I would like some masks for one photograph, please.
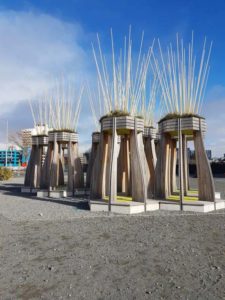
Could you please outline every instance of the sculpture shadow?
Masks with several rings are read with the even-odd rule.
[[[64,198],[51,198],[45,197],[41,198],[34,195],[36,194],[32,193],[22,193],[21,190],[22,184],[18,184],[4,183],[0,186],[0,191],[1,191],[6,195],[12,196],[29,199],[29,200],[34,201],[39,200],[39,201],[55,203],[59,204],[73,207],[79,210],[83,210],[88,211],[89,209],[88,200],[89,198],[87,194],[87,196],[77,197],[79,196]]]

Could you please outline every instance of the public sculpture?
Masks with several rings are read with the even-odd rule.
[[[116,60],[113,37],[111,32],[112,53],[111,74],[108,73],[109,68],[106,64],[101,49],[99,38],[98,39],[99,53],[97,54],[94,48],[93,49],[100,86],[103,100],[104,114],[100,119],[100,140],[92,172],[90,191],[90,195],[91,199],[104,199],[109,198],[109,204],[117,201],[117,195],[122,196],[130,196],[133,201],[144,202],[152,195],[150,184],[150,174],[148,165],[144,150],[143,136],[144,130],[144,117],[139,115],[143,93],[145,93],[146,81],[150,59],[152,51],[152,47],[149,48],[146,55],[142,55],[142,48],[143,36],[139,53],[138,61],[135,68],[130,68],[133,62],[131,47],[131,37],[129,32],[128,43],[125,37],[124,53]],[[121,57],[125,58],[122,63]]]
[[[209,62],[212,44],[208,49],[205,40],[201,57],[195,56],[193,38],[186,49],[182,40],[177,36],[176,51],[171,44],[164,52],[158,40],[158,52],[157,56],[152,44],[143,54],[143,34],[141,40],[138,55],[134,58],[132,48],[131,31],[128,37],[124,39],[124,46],[117,57],[114,47],[113,35],[111,30],[112,57],[110,63],[103,54],[98,36],[97,52],[93,46],[93,51],[97,74],[97,95],[87,87],[87,91],[95,125],[95,130],[92,134],[92,144],[86,178],[86,188],[90,189],[90,205],[107,205],[110,212],[112,204],[118,206],[120,201],[132,201],[137,208],[136,212],[147,211],[158,209],[163,205],[167,205],[168,201],[180,200],[180,209],[183,209],[184,202],[190,195],[189,172],[189,165],[187,153],[188,142],[192,141],[194,145],[198,183],[197,197],[204,202],[201,209],[205,211],[205,201],[214,202],[216,208],[224,208],[224,201],[216,202],[214,182],[204,145],[204,138],[206,131],[206,120],[201,114],[202,107],[209,71]],[[76,189],[84,187],[84,177],[81,163],[78,153],[78,141],[77,126],[80,110],[80,105],[83,89],[78,98],[71,94],[71,89],[64,85],[55,86],[55,91],[44,105],[39,103],[38,117],[35,116],[34,110],[31,105],[36,131],[32,138],[32,151],[25,178],[25,186],[32,188],[40,188],[50,191],[54,191],[65,185],[67,176],[67,191],[72,192]],[[163,115],[158,123],[158,128],[154,127],[154,112],[160,109]],[[177,164],[179,173],[179,182],[177,182]],[[175,200],[173,195],[180,196]],[[66,165],[69,172],[65,173]]]
[[[53,96],[53,100],[49,102],[51,115],[50,121],[51,129],[49,132],[49,138],[47,155],[43,169],[43,181],[42,188],[46,188],[50,190],[54,190],[65,185],[65,151],[67,151],[67,164],[68,170],[67,191],[72,192],[77,188],[82,188],[84,184],[83,172],[78,150],[78,140],[77,127],[80,111],[80,105],[83,89],[81,90],[80,94],[76,99],[70,87],[64,84],[61,84],[56,88],[57,94]]]
[[[30,101],[30,106],[33,118],[34,124],[34,128],[32,132],[32,146],[31,150],[30,157],[26,171],[24,185],[26,188],[33,189],[38,189],[41,187],[43,167],[47,150],[48,142],[48,129],[49,131],[48,125],[49,119],[48,108],[44,103],[42,99],[35,103]]]
[[[162,199],[168,199],[177,189],[176,181],[177,141],[179,145],[179,153],[178,157],[179,167],[179,190],[181,205],[185,195],[188,195],[189,184],[188,181],[187,141],[192,140],[194,143],[198,182],[198,196],[199,200],[210,201],[215,201],[215,189],[211,170],[205,150],[203,138],[206,131],[206,121],[201,115],[202,104],[208,76],[209,72],[209,61],[212,44],[207,51],[205,40],[200,60],[195,56],[194,49],[193,36],[187,50],[177,36],[177,46],[175,52],[171,44],[167,51],[167,56],[160,55],[161,59],[156,59],[154,55],[154,66],[159,79],[165,113],[163,118],[158,122],[160,137],[160,147],[156,169],[156,197]],[[163,52],[159,42],[159,52]]]

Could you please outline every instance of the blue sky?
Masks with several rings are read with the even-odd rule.
[[[120,44],[130,25],[132,25],[132,34],[133,40],[139,40],[142,30],[145,30],[145,43],[151,43],[153,38],[159,38],[164,45],[174,40],[177,32],[186,40],[190,39],[192,29],[195,33],[195,42],[198,49],[206,35],[209,41],[213,40],[213,48],[210,65],[211,69],[205,104],[205,114],[208,120],[208,133],[206,142],[207,148],[213,148],[213,155],[220,155],[225,152],[225,127],[223,123],[225,116],[225,72],[225,0],[208,1],[196,0],[189,1],[179,0],[141,0],[137,1],[69,0],[42,0],[30,1],[8,0],[0,2],[0,63],[0,103],[8,103],[13,104],[5,107],[0,114],[0,121],[2,117],[10,119],[11,130],[32,126],[25,99],[36,93],[46,86],[46,78],[61,72],[75,74],[78,82],[80,77],[93,78],[94,64],[91,53],[91,44],[96,38],[97,31],[100,35],[105,51],[109,50],[109,29],[113,28],[115,43]],[[83,149],[87,148],[90,142],[91,126],[91,116],[88,111],[84,110],[83,115],[87,121],[80,129]]]

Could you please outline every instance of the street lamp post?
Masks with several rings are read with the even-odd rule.
[[[7,168],[8,164],[8,120],[6,120],[6,161],[5,165]]]
[[[9,128],[8,123],[8,119],[0,119],[6,122],[6,149],[5,164],[6,168],[8,165],[8,126]]]

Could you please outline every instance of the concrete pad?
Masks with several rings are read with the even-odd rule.
[[[147,200],[146,211],[152,211],[159,210],[159,201],[153,200]]]
[[[34,189],[27,187],[22,187],[21,189],[21,193],[31,193],[33,194],[37,193],[38,189]]]
[[[215,205],[216,203],[216,210],[223,209],[225,208],[225,201],[223,200],[220,200],[216,201]]]
[[[77,196],[85,196],[90,195],[90,190],[78,189],[77,188],[74,192],[74,195]]]
[[[59,190],[57,191],[50,191],[49,190],[48,197],[53,198],[64,198],[70,195],[69,194],[66,190]]]
[[[180,209],[179,205],[177,203],[161,202],[160,200],[159,205],[159,209],[162,210],[177,211],[181,210]]]
[[[220,200],[221,198],[221,193],[219,192],[215,192],[215,198],[216,200]],[[198,197],[198,193],[188,193],[187,195],[191,197],[191,196],[196,197]]]
[[[44,197],[48,197],[48,191],[46,190],[39,190],[37,193],[37,197],[41,198]]]
[[[22,187],[21,190],[22,193],[31,193],[31,189],[28,187]]]
[[[204,213],[212,211],[216,210],[215,209],[215,207],[214,202],[207,202],[209,203],[202,201],[198,201],[198,202],[196,205],[195,203],[191,204],[184,204],[183,209],[185,211],[200,212]]]
[[[39,190],[37,193],[37,197],[42,198],[48,197],[51,198],[58,198],[56,199],[63,198],[72,197],[73,195],[73,193],[69,191],[64,190],[58,191]]]
[[[216,200],[220,200],[221,198],[221,193],[219,192],[215,192],[215,198]]]
[[[111,212],[121,214],[132,214],[143,213],[144,211],[144,203],[137,202],[131,201],[133,202],[122,202],[112,203],[111,206]],[[94,212],[108,212],[108,202],[101,200],[90,200],[89,203],[90,210]],[[150,203],[150,205],[149,208],[151,205]]]
[[[183,211],[196,212],[206,213],[212,211],[225,208],[225,200],[217,200],[216,202],[200,201],[184,201],[183,206]],[[137,202],[131,201],[133,202],[122,202],[112,203],[111,208],[111,212],[122,214],[135,214],[144,212],[144,203]],[[180,206],[179,202],[175,202],[164,200],[147,200],[146,211],[164,210],[173,211],[180,211]],[[108,212],[108,202],[101,200],[90,200],[89,203],[90,210],[96,212]]]
[[[212,211],[225,208],[225,201],[223,200],[218,200],[214,203],[215,202],[203,201],[184,201],[183,206],[183,211],[198,212],[206,213]],[[160,211],[161,210],[180,211],[180,206],[179,202],[173,203],[169,201],[165,201],[161,200],[159,202]]]
[[[132,204],[128,205],[125,203],[116,203],[112,204],[111,209],[112,212],[120,214],[132,214],[143,213],[144,211],[144,205],[145,204],[136,202],[134,203],[130,203]]]

